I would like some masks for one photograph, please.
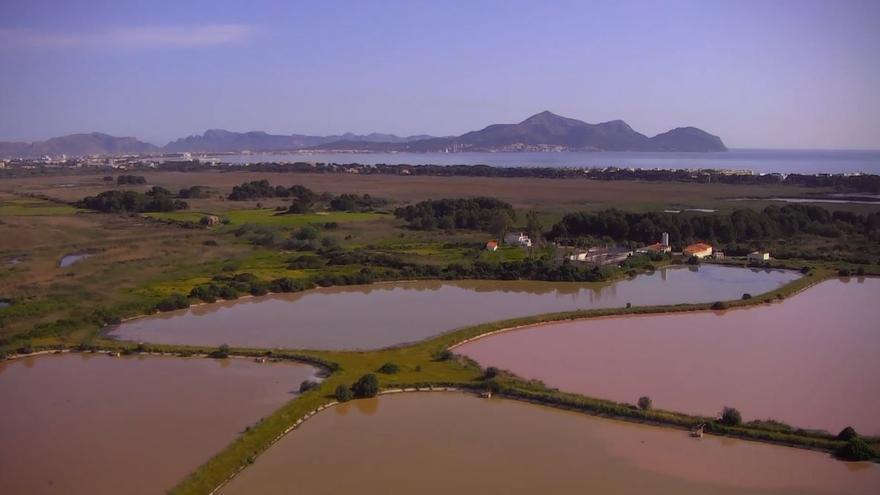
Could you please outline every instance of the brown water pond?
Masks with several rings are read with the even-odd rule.
[[[880,434],[880,396],[876,393],[880,368],[880,279],[850,279],[825,281],[781,303],[732,311],[604,318],[542,325],[491,336],[464,345],[455,350],[476,360],[483,365],[507,369],[523,377],[539,379],[552,387],[633,404],[643,394],[653,398],[654,407],[710,415],[719,412],[725,405],[738,408],[746,419],[775,418],[799,427],[825,429],[835,433],[848,424],[863,433]]]
[[[0,363],[0,439],[0,492],[8,494],[153,494],[163,493],[229,443],[245,429],[293,398],[302,380],[315,376],[313,367],[292,363],[259,364],[245,359],[214,360],[202,358],[140,357],[111,357],[101,354],[65,354],[29,357]]]
[[[715,437],[691,439],[686,432],[608,420],[530,404],[498,399],[487,400],[468,395],[441,393],[398,394],[344,404],[318,414],[269,449],[221,490],[225,494],[348,493],[371,494],[403,494],[494,493],[517,494],[552,493],[650,494],[872,494],[880,491],[880,469],[873,464],[839,462],[822,453]]]
[[[130,321],[113,330],[110,335],[126,340],[169,344],[246,346],[259,348],[372,349],[421,340],[460,327],[502,319],[569,310],[620,306],[689,303],[737,299],[744,293],[756,294],[772,290],[798,277],[795,272],[748,269],[706,265],[701,267],[681,267],[665,269],[609,284],[588,286],[568,283],[480,281],[447,282],[435,281],[393,283],[321,289],[295,294],[283,294],[205,305]]]

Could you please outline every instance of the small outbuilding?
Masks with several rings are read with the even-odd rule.
[[[761,263],[766,262],[770,260],[770,253],[766,251],[754,251],[747,255],[747,262]]]
[[[207,226],[212,226],[219,225],[221,221],[219,217],[215,215],[206,215],[201,218],[200,221],[201,224]]]
[[[493,240],[486,242],[485,250],[493,252],[497,251],[498,247],[498,242],[494,240]]]

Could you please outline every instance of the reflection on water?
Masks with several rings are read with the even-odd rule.
[[[375,414],[377,412],[380,402],[378,398],[371,398],[367,399],[362,399],[339,404],[338,406],[333,408],[338,415],[347,415],[350,411],[354,410],[358,413],[370,416]]]
[[[711,415],[730,405],[738,408],[749,419],[776,418],[800,427],[826,429],[835,433],[849,424],[862,433],[880,434],[880,397],[876,392],[876,379],[880,374],[880,304],[880,279],[849,278],[824,282],[781,303],[731,311],[606,318],[549,324],[500,334],[466,344],[455,350],[485,365],[507,369],[523,377],[540,379],[549,386],[633,404],[643,394],[653,398],[654,407]]]
[[[796,273],[787,271],[753,270],[721,266],[705,265],[701,267],[679,267],[666,269],[605,285],[587,285],[524,281],[436,281],[408,282],[322,289],[295,294],[283,294],[204,305],[126,322],[110,334],[126,340],[172,344],[229,345],[269,348],[360,349],[376,348],[420,340],[460,327],[503,319],[553,312],[606,307],[703,302],[737,299],[744,293],[758,294],[774,289],[798,277]]]
[[[315,368],[295,363],[258,364],[244,359],[221,360],[146,356],[112,358],[103,354],[67,354],[35,356],[0,363],[0,439],[0,492],[12,494],[161,494],[229,443],[239,433],[292,398],[301,381],[314,376]]]
[[[285,494],[294,491],[312,494],[365,493],[415,493],[424,494],[479,493],[531,494],[537,493],[712,494],[874,494],[880,486],[880,468],[864,463],[858,471],[821,453],[716,437],[692,440],[685,432],[602,419],[525,403],[445,393],[413,393],[379,397],[380,407],[367,415],[350,406],[346,413],[321,412],[270,448],[221,491],[226,494]]]

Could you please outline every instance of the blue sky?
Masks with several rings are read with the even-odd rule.
[[[880,2],[874,1],[526,1],[208,1],[75,1],[1,0],[0,9],[0,140],[35,140],[73,132],[96,131],[139,137],[157,144],[212,128],[310,134],[389,132],[400,134],[457,134],[499,122],[516,122],[545,109],[593,123],[621,118],[648,136],[678,126],[693,125],[718,135],[731,147],[819,148],[880,148]]]

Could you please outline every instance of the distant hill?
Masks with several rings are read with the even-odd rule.
[[[684,127],[675,129],[656,135],[650,139],[653,148],[659,151],[702,151],[706,152],[717,151],[724,151],[727,149],[720,138],[695,127]]]
[[[132,137],[117,137],[94,132],[85,134],[73,134],[30,143],[22,142],[0,142],[0,157],[37,157],[47,155],[56,156],[64,154],[72,156],[122,154],[132,154],[152,152],[160,150],[155,146]]]
[[[360,135],[351,133],[327,136],[269,134],[263,131],[235,132],[219,129],[210,129],[203,133],[175,140],[160,148],[132,137],[116,137],[99,133],[75,134],[32,143],[20,142],[0,143],[0,157],[28,157],[68,155],[75,156],[98,154],[125,154],[155,152],[213,152],[312,150],[367,151],[404,151],[419,152],[581,150],[600,151],[660,151],[703,152],[727,150],[721,139],[695,127],[681,127],[650,137],[637,132],[622,120],[591,124],[545,111],[532,116],[517,124],[494,124],[479,130],[452,137],[434,137],[426,135],[402,136],[378,133]]]
[[[678,128],[650,138],[634,130],[622,120],[591,124],[578,120],[564,117],[545,111],[532,116],[517,124],[495,124],[478,131],[469,132],[457,137],[416,140],[403,143],[383,143],[356,141],[349,139],[315,145],[315,149],[334,150],[408,151],[420,152],[443,151],[516,151],[549,150],[642,151],[673,151],[690,152],[723,151],[727,150],[720,138],[693,127]]]
[[[385,143],[403,143],[430,138],[432,136],[422,135],[403,137],[390,134],[375,133],[364,135],[348,133],[342,135],[316,136],[294,134],[288,135],[274,135],[259,131],[243,132],[234,132],[217,129],[211,129],[200,135],[191,136],[173,141],[166,145],[163,149],[169,152],[230,152],[247,150],[252,151],[270,151],[293,150],[313,147],[332,142]]]

